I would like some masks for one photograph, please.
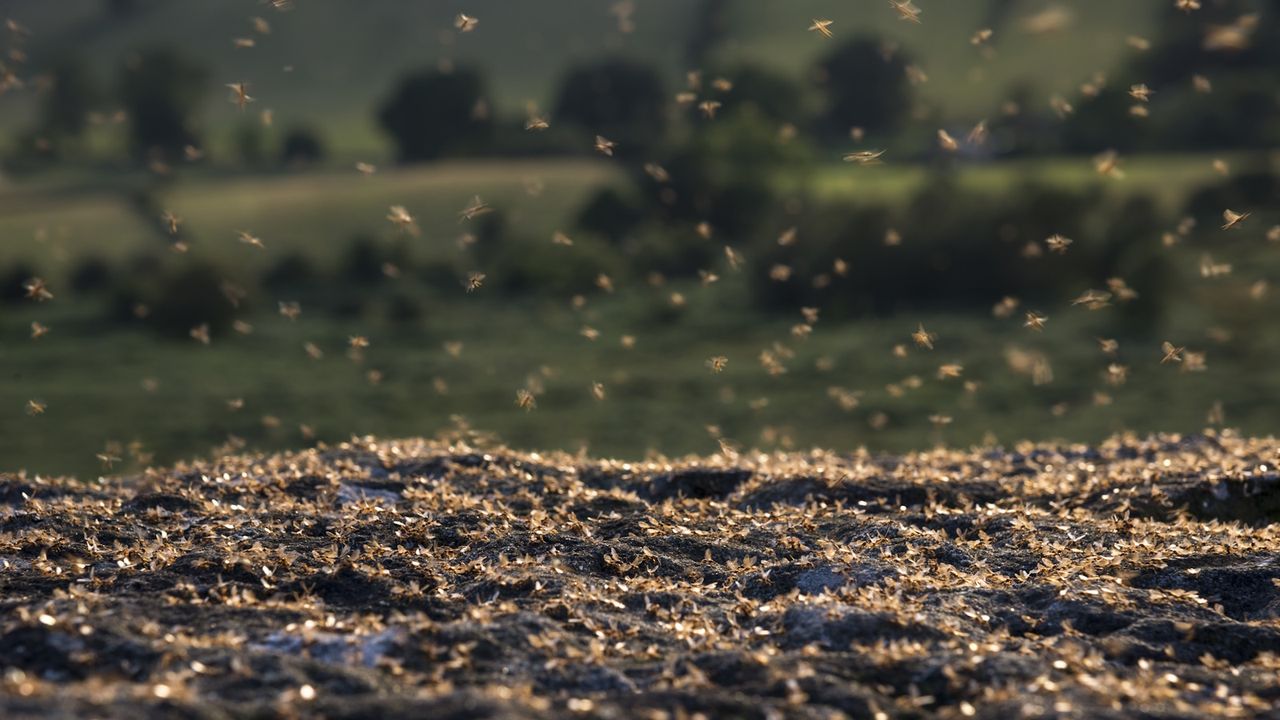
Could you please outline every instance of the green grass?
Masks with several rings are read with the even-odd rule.
[[[5,420],[0,446],[7,467],[49,472],[92,473],[95,451],[110,441],[141,441],[163,461],[203,453],[233,434],[260,448],[297,445],[303,422],[328,441],[366,433],[397,436],[430,434],[451,426],[456,414],[522,448],[590,447],[593,452],[636,458],[655,448],[669,454],[715,450],[708,424],[743,446],[772,447],[787,438],[803,446],[895,450],[981,441],[988,432],[1001,439],[1095,440],[1122,429],[1192,431],[1202,426],[1213,401],[1223,401],[1230,423],[1255,433],[1269,432],[1280,379],[1270,368],[1280,340],[1267,333],[1240,334],[1222,346],[1204,337],[1205,316],[1178,312],[1143,340],[1124,341],[1120,360],[1133,368],[1128,384],[1112,389],[1101,378],[1107,362],[1093,339],[1108,332],[1108,314],[1063,307],[1045,308],[1051,319],[1046,333],[1027,332],[1017,320],[934,314],[838,324],[819,323],[812,338],[799,342],[789,335],[793,319],[764,317],[743,311],[745,290],[733,275],[712,288],[680,287],[692,302],[674,321],[659,320],[666,295],[643,287],[596,299],[580,312],[557,300],[502,301],[480,293],[440,299],[421,323],[392,324],[374,314],[343,320],[305,314],[295,323],[273,315],[255,315],[253,335],[225,337],[206,347],[192,341],[161,341],[142,330],[98,328],[88,307],[73,303],[27,306],[0,321],[0,361],[7,378],[0,391]],[[1209,371],[1187,374],[1160,363],[1159,341],[1166,336],[1209,353]],[[1041,388],[1008,367],[1005,353],[1012,348],[1043,352],[1051,359],[1055,381]],[[934,352],[912,349],[906,360],[893,357],[892,346],[905,343],[919,321],[939,336]],[[777,341],[794,350],[786,375],[769,376],[756,358]],[[543,378],[546,390],[531,413],[517,409],[514,394],[532,375]],[[981,383],[976,393],[966,392],[959,380],[936,380],[937,366],[953,361],[965,366],[964,377]],[[859,409],[843,412],[827,393],[834,386],[863,393]],[[347,338],[360,333],[373,343],[360,364],[346,357]],[[35,342],[22,338],[32,318],[54,327],[51,334]],[[922,385],[894,398],[885,386],[919,377]],[[729,357],[728,370],[715,376],[703,364],[713,354]],[[21,409],[33,397],[49,404],[45,414],[27,419]],[[875,411],[889,414],[889,426],[875,431],[868,422]],[[304,342],[317,343],[327,355],[314,361],[302,351]],[[591,382],[604,382],[608,396],[602,403],[590,395]],[[1112,406],[1092,405],[1097,389],[1113,394]],[[462,340],[462,357],[452,358],[442,344]],[[938,431],[928,419],[938,413],[955,420]],[[585,324],[603,333],[594,343],[579,334]],[[382,383],[371,386],[365,374],[373,368],[385,374]],[[619,344],[624,333],[638,338],[632,351]],[[244,410],[227,409],[231,398],[244,398]],[[145,377],[159,382],[155,392],[143,391]],[[267,415],[280,419],[278,429],[262,426]],[[436,377],[449,385],[443,396],[433,388]],[[816,368],[823,356],[833,363],[829,372]],[[1275,312],[1272,300],[1256,312]]]
[[[459,221],[459,212],[477,195],[503,212],[510,227],[519,234],[545,238],[569,222],[590,191],[618,177],[608,163],[576,160],[506,161],[447,163],[408,169],[387,169],[369,177],[350,171],[231,179],[198,175],[182,178],[157,193],[157,206],[181,216],[183,237],[191,244],[191,254],[247,270],[263,269],[285,254],[297,251],[319,262],[330,262],[354,234],[391,238],[398,233],[386,219],[390,205],[403,205],[417,218],[423,234],[410,242],[418,259],[452,251],[456,238],[471,228]],[[164,248],[168,241],[159,225],[159,217],[140,213],[125,192],[92,186],[79,190],[47,185],[0,196],[0,235],[10,240],[0,247],[0,267],[21,259],[32,262],[53,282],[60,282],[77,259],[91,255],[111,260]],[[247,230],[265,241],[266,253],[238,242],[237,232]],[[534,183],[542,187],[536,195],[529,191]]]

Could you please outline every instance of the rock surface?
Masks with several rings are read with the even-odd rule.
[[[639,717],[646,718],[1111,717],[1280,717],[1280,442],[1217,435],[1114,438],[1100,445],[927,452],[899,457],[816,452],[628,464],[436,442],[371,440],[283,455],[233,457],[92,483],[0,474],[0,717]]]

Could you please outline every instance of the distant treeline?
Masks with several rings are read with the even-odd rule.
[[[638,163],[650,161],[659,149],[681,145],[699,125],[749,113],[771,128],[820,149],[872,145],[919,158],[939,152],[930,140],[940,126],[963,138],[963,130],[984,119],[988,141],[981,146],[965,142],[964,152],[994,157],[1037,154],[1260,148],[1280,145],[1280,14],[1272,5],[1249,0],[1207,3],[1195,13],[1180,12],[1170,3],[1162,12],[1148,48],[1114,71],[1052,101],[1039,88],[1010,87],[1006,103],[989,118],[939,118],[919,106],[911,79],[918,72],[908,52],[878,37],[862,36],[839,42],[801,82],[763,65],[716,66],[712,49],[722,35],[723,2],[706,1],[686,50],[690,62],[703,66],[678,87],[670,87],[656,68],[625,57],[600,58],[567,69],[551,106],[511,118],[498,113],[483,72],[475,67],[437,67],[409,72],[389,86],[383,100],[371,110],[404,163],[454,156],[590,153],[596,134],[617,143],[617,156]],[[131,154],[142,161],[174,164],[201,152],[200,119],[211,81],[209,72],[179,50],[161,47],[132,53],[108,88],[97,86],[84,58],[66,57],[49,71],[41,87],[41,112],[9,164],[15,168],[83,154],[81,139],[91,123],[108,121],[114,107],[128,126]],[[260,123],[248,120],[235,139],[237,162],[253,166],[316,161],[324,156],[324,140],[315,128],[289,127],[281,147],[266,148]],[[1136,100],[1130,89],[1140,84],[1154,91]],[[999,2],[992,5],[994,22],[1004,15]],[[127,13],[134,4],[122,2],[116,10]]]
[[[65,295],[98,303],[103,321],[144,325],[174,339],[184,339],[193,327],[207,324],[212,336],[232,332],[234,321],[299,304],[309,316],[370,317],[411,324],[447,309],[461,292],[468,272],[481,267],[486,274],[483,296],[558,299],[650,286],[654,322],[676,321],[681,311],[663,285],[676,279],[712,281],[745,272],[753,310],[791,314],[806,306],[821,307],[824,317],[834,318],[925,311],[991,310],[1014,296],[1023,308],[1056,306],[1072,296],[1117,307],[1116,319],[1132,334],[1154,329],[1173,292],[1182,292],[1185,269],[1172,267],[1169,242],[1214,252],[1223,250],[1218,218],[1223,207],[1253,207],[1280,194],[1280,178],[1270,174],[1242,174],[1194,191],[1176,217],[1167,217],[1149,197],[1106,197],[1099,187],[1075,191],[1027,184],[1011,192],[983,194],[957,187],[948,172],[941,171],[904,204],[823,201],[803,194],[784,197],[740,165],[732,173],[708,159],[699,180],[689,165],[668,176],[638,178],[631,188],[602,190],[587,202],[571,225],[572,245],[528,236],[506,224],[501,209],[479,217],[466,247],[453,257],[424,259],[413,256],[411,238],[352,237],[337,262],[321,263],[302,253],[284,255],[259,274],[172,252],[143,252],[118,262],[83,256],[72,266]],[[25,302],[27,281],[50,270],[28,261],[0,268],[0,306]],[[1057,234],[1075,241],[1059,255],[1046,239]],[[700,201],[710,201],[711,213],[700,212]]]

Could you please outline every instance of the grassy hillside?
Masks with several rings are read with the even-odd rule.
[[[634,33],[621,34],[610,3],[599,0],[557,0],[553,2],[380,0],[374,4],[334,0],[297,0],[290,12],[276,12],[255,0],[142,2],[135,16],[109,20],[103,0],[62,0],[52,3],[0,0],[0,16],[17,18],[31,29],[31,67],[38,69],[68,51],[88,58],[105,83],[132,49],[160,44],[178,46],[212,69],[207,122],[221,130],[244,120],[226,100],[222,83],[250,81],[259,108],[273,108],[280,124],[306,123],[322,127],[333,147],[354,153],[379,153],[383,143],[371,118],[372,109],[402,71],[447,60],[483,66],[501,107],[518,114],[530,99],[547,108],[567,65],[606,54],[621,53],[651,62],[668,76],[673,93],[687,67],[685,48],[704,4],[694,0],[646,0],[636,4]],[[1045,101],[1053,93],[1070,94],[1081,80],[1110,68],[1129,51],[1125,36],[1145,34],[1163,0],[1082,0],[1058,4],[1069,10],[1069,31],[1035,35],[1026,31],[1025,19],[1056,5],[1042,0],[949,2],[921,0],[923,24],[901,23],[886,2],[873,0],[837,4],[821,0],[731,0],[724,4],[723,35],[713,57],[726,64],[750,59],[799,76],[833,43],[805,30],[812,16],[832,18],[837,40],[868,32],[882,34],[900,44],[930,78],[918,88],[926,103],[960,119],[992,116],[1013,84],[1027,84]],[[273,24],[270,36],[257,36],[254,49],[234,49],[233,38],[253,36],[249,17],[263,16]],[[5,125],[12,128],[30,108],[29,93],[0,99],[7,108]],[[993,56],[987,59],[968,42],[973,31],[994,26]],[[451,19],[463,10],[481,20],[474,33],[457,34]],[[866,5],[883,5],[880,12],[868,12]]]
[[[547,238],[569,220],[590,191],[613,177],[611,167],[601,161],[556,161],[447,163],[400,170],[389,169],[367,178],[354,171],[227,179],[194,176],[155,191],[156,207],[179,215],[193,255],[253,269],[265,265],[289,252],[303,253],[317,262],[329,262],[351,236],[360,233],[391,237],[397,233],[386,217],[390,204],[403,205],[418,221],[423,233],[412,244],[419,259],[454,248],[453,240],[469,229],[459,223],[458,214],[476,195],[503,211],[509,223],[523,233]],[[168,240],[155,214],[145,214],[134,205],[126,182],[117,180],[114,186],[68,190],[52,186],[22,187],[0,198],[0,235],[12,239],[0,248],[0,263],[23,259],[35,263],[54,278],[62,277],[72,261],[87,256],[115,259],[166,247]],[[263,239],[267,249],[260,252],[237,241],[237,233],[243,229]]]
[[[362,233],[391,238],[397,233],[385,217],[391,204],[404,205],[420,224],[422,236],[412,241],[414,257],[421,259],[454,250],[454,239],[470,228],[458,223],[458,213],[476,194],[503,213],[514,235],[545,241],[557,230],[571,231],[574,216],[593,190],[622,178],[608,162],[584,160],[499,160],[442,163],[405,169],[386,169],[366,178],[352,170],[239,178],[195,173],[155,190],[155,206],[179,215],[193,255],[256,270],[289,252],[299,252],[323,263],[331,260],[351,236]],[[163,248],[169,240],[159,225],[159,213],[145,214],[131,201],[130,182],[116,178],[109,183],[72,181],[56,174],[0,193],[0,235],[9,240],[0,245],[0,266],[20,260],[31,262],[51,281],[61,284],[75,260],[88,256],[116,259]],[[929,167],[888,165],[862,170],[835,163],[800,178],[778,178],[779,189],[795,192],[808,191],[821,198],[856,198],[861,202],[905,200],[931,176]],[[1127,178],[1107,183],[1112,193],[1145,193],[1159,199],[1171,213],[1192,189],[1220,180],[1207,156],[1146,156],[1126,164]],[[969,166],[955,179],[963,187],[995,196],[1028,181],[1079,189],[1100,182],[1088,158],[1070,158]],[[240,230],[249,231],[267,243],[264,253],[236,241]],[[1246,157],[1222,156],[1248,168]],[[146,188],[148,179],[137,177],[131,184]]]

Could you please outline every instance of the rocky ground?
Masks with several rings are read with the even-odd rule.
[[[1101,445],[930,452],[899,457],[827,453],[728,456],[631,464],[559,454],[537,455],[444,442],[367,440],[291,454],[231,457],[97,482],[0,475],[0,717],[486,717],[795,718],[966,717],[1280,717],[1280,442],[1223,435],[1113,439]]]

